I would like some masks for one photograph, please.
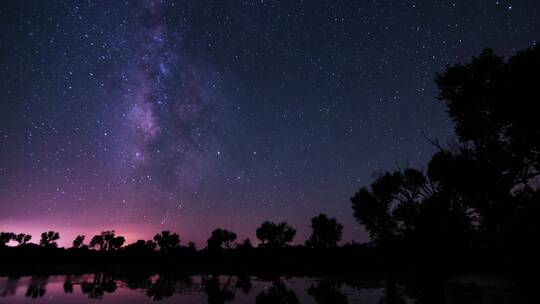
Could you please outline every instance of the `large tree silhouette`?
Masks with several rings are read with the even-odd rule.
[[[399,170],[382,174],[372,183],[370,188],[362,187],[351,199],[355,218],[366,228],[372,239],[382,242],[403,238],[420,242],[443,242],[447,245],[464,246],[474,233],[484,245],[509,244],[511,238],[523,238],[524,244],[540,231],[537,219],[540,214],[538,203],[539,194],[535,181],[540,173],[540,126],[533,101],[538,99],[537,74],[540,69],[540,47],[535,47],[516,54],[506,61],[487,49],[469,63],[449,66],[444,72],[436,76],[436,82],[439,88],[439,99],[445,103],[450,117],[454,123],[458,142],[446,149],[433,140],[439,151],[433,155],[426,172],[414,169]]]
[[[513,221],[508,219],[518,214],[522,208],[527,208],[519,195],[524,192],[531,193],[534,187],[529,187],[540,173],[540,127],[538,123],[538,112],[533,101],[538,100],[538,72],[540,68],[540,47],[536,47],[517,53],[506,61],[487,49],[469,63],[450,66],[442,73],[436,76],[436,80],[440,93],[438,98],[446,104],[449,116],[455,124],[455,129],[460,144],[452,151],[442,151],[435,155],[431,165],[438,181],[448,189],[458,192],[465,202],[476,211],[481,229],[491,237],[501,239],[501,233],[507,234],[513,225]]]
[[[264,221],[261,225],[256,231],[256,236],[261,242],[261,247],[275,248],[284,247],[288,243],[292,242],[296,234],[296,230],[290,226],[287,222],[282,222],[277,224],[269,221]]]
[[[341,240],[343,228],[343,225],[338,222],[336,218],[330,218],[326,215],[322,213],[315,217],[311,219],[312,234],[306,242],[306,247],[324,248],[328,248],[337,247],[337,243]]]

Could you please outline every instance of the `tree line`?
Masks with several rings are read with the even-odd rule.
[[[93,249],[103,251],[112,251],[121,249],[158,250],[164,252],[170,251],[176,248],[180,248],[180,236],[176,233],[166,230],[155,235],[152,240],[139,240],[125,246],[125,237],[116,234],[115,230],[109,230],[93,236],[87,244],[84,243],[86,235],[77,235],[73,241],[71,248],[76,249]],[[325,214],[320,214],[311,219],[312,234],[305,243],[305,247],[316,248],[335,248],[342,237],[343,225],[335,218],[329,217]],[[258,246],[262,248],[283,248],[289,245],[294,239],[296,235],[296,230],[286,222],[275,223],[270,221],[264,221],[256,231],[256,237],[260,242]],[[237,244],[237,234],[230,230],[218,228],[212,232],[206,243],[206,249],[213,250],[240,248],[252,248],[253,246],[249,238]],[[0,248],[6,247],[9,242],[14,241],[20,246],[27,246],[32,238],[32,235],[22,233],[18,234],[11,232],[0,232]],[[48,231],[41,234],[39,246],[47,248],[57,248],[60,237],[59,233],[54,231]],[[195,250],[195,243],[189,242],[187,247]]]

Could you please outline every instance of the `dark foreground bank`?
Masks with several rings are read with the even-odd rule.
[[[50,274],[87,273],[110,271],[149,271],[155,273],[165,271],[186,272],[184,271],[203,272],[296,275],[360,275],[364,276],[385,274],[398,275],[422,272],[438,273],[442,276],[449,276],[461,273],[488,273],[501,275],[518,276],[528,273],[537,273],[538,267],[536,252],[520,253],[510,250],[488,250],[452,251],[447,248],[443,250],[426,246],[421,249],[397,246],[383,248],[364,245],[359,245],[322,249],[316,249],[303,247],[267,248],[243,248],[216,250],[198,250],[188,247],[179,247],[164,251],[125,248],[113,251],[93,250],[86,248],[49,248],[29,244],[21,246],[0,248],[0,275],[46,273]]]

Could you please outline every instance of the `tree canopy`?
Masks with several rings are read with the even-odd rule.
[[[174,248],[176,248],[180,246],[180,239],[178,234],[169,232],[165,230],[160,233],[154,236],[154,240],[160,248],[160,250],[165,251],[170,250]]]
[[[105,250],[107,251],[116,250],[122,247],[126,239],[122,236],[116,236],[114,229],[109,231],[102,231],[99,235],[95,235],[91,240],[89,244],[90,248],[97,248],[100,250]]]
[[[370,187],[362,187],[351,199],[354,215],[358,222],[366,228],[372,239],[383,242],[398,238],[423,242],[442,239],[448,244],[465,243],[473,237],[487,245],[493,241],[506,244],[510,235],[532,235],[538,232],[538,225],[522,225],[525,221],[520,217],[540,215],[538,204],[532,202],[540,196],[535,181],[540,173],[540,126],[537,121],[536,105],[533,101],[538,100],[537,86],[539,82],[537,74],[540,69],[540,47],[535,47],[518,53],[506,60],[487,49],[467,63],[448,66],[445,71],[437,75],[435,80],[439,90],[439,100],[445,103],[449,115],[454,123],[458,142],[446,148],[433,141],[439,151],[433,155],[425,171],[410,168],[382,174],[374,180]]]
[[[277,248],[286,246],[288,243],[292,242],[296,234],[296,230],[292,227],[286,222],[275,223],[268,221],[264,221],[261,225],[256,231],[256,236],[261,242],[261,246],[266,247]]]
[[[343,225],[338,222],[336,218],[330,218],[324,214],[320,214],[311,220],[312,234],[306,242],[306,246],[310,247],[321,248],[329,248],[336,247],[338,242],[341,240],[343,228]]]
[[[217,250],[225,248],[229,249],[233,247],[237,237],[236,233],[225,229],[218,228],[213,231],[210,238],[207,241],[207,248],[210,250]]]
[[[60,237],[59,232],[49,231],[47,232],[43,232],[41,235],[40,245],[44,247],[57,247],[57,243],[56,242]]]

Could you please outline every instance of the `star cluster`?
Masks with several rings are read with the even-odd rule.
[[[252,239],[256,228],[264,220],[286,220],[299,230],[298,241],[303,241],[309,232],[309,219],[321,212],[337,217],[345,226],[344,241],[367,241],[366,233],[353,221],[349,198],[359,187],[369,183],[374,172],[408,164],[422,167],[434,149],[424,136],[446,141],[452,140],[452,127],[440,103],[435,100],[434,74],[450,63],[466,61],[487,46],[506,56],[534,44],[538,37],[539,2],[535,1],[259,1],[45,1],[4,3],[0,9],[0,229],[35,234],[51,229],[59,230],[67,245],[75,234],[93,234],[105,229],[115,229],[130,241],[151,236],[164,228],[178,232],[184,241],[194,240],[201,246],[213,228],[224,227]]]

